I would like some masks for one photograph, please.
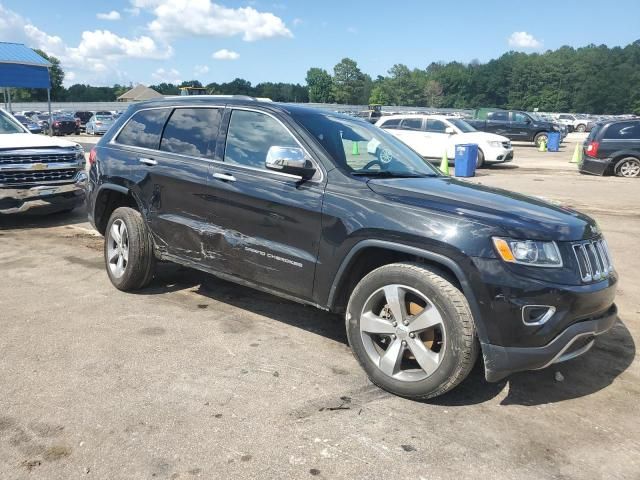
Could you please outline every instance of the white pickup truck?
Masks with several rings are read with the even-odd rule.
[[[427,159],[441,159],[445,150],[450,161],[455,157],[455,145],[473,143],[478,145],[478,152],[477,167],[481,167],[488,163],[500,162],[501,163],[513,161],[513,149],[510,140],[506,137],[496,134],[479,131],[460,118],[440,115],[408,114],[382,117],[375,125],[379,127],[385,129]]]
[[[589,131],[591,125],[589,120],[584,118],[580,118],[572,114],[558,114],[556,120],[557,122],[568,127],[570,132],[573,131],[582,132]]]
[[[70,211],[84,201],[87,178],[85,170],[85,158],[83,149],[79,144],[64,140],[31,133],[16,119],[6,111],[0,109],[0,214],[13,214],[39,210],[42,214],[57,211]]]

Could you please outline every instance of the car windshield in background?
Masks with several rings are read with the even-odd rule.
[[[468,133],[477,131],[475,128],[465,121],[461,119],[455,118],[448,118],[447,120],[457,128],[463,133]]]
[[[393,136],[365,121],[337,114],[302,112],[293,111],[292,115],[311,135],[315,137],[337,164],[355,175],[386,176],[440,176],[439,172],[415,152]]]
[[[18,123],[3,112],[0,112],[0,134],[4,134],[25,133],[25,131],[22,125]]]

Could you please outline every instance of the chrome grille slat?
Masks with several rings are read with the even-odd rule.
[[[28,171],[4,172],[0,173],[0,184],[11,185],[16,185],[45,182],[68,181],[74,178],[78,171],[77,169],[56,169],[58,170]]]
[[[606,242],[601,238],[573,244],[572,246],[579,268],[581,278],[583,282],[588,282],[600,280],[606,278],[613,270],[613,266]]]
[[[37,155],[39,154],[27,155],[0,155],[0,165],[9,164],[18,164],[41,163],[70,162],[77,161],[77,157],[75,153],[67,153],[65,154],[62,153],[58,154],[45,154]]]

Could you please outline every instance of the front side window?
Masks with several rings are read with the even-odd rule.
[[[164,130],[159,150],[185,155],[212,158],[215,153],[218,130],[222,116],[221,108],[179,108],[173,112]]]
[[[292,113],[293,118],[309,132],[320,144],[338,167],[356,176],[375,176],[379,175],[402,176],[440,176],[436,169],[422,159],[419,155],[390,133],[376,127],[367,122],[344,115],[321,112],[302,111]]]
[[[521,113],[515,113],[514,116],[514,121],[518,123],[525,123],[527,120],[527,116]]]
[[[234,110],[231,115],[224,156],[224,161],[233,164],[264,169],[267,153],[271,146],[292,147],[299,147],[291,133],[275,119],[263,113],[251,111]]]
[[[163,128],[171,109],[167,108],[140,111],[134,114],[122,130],[116,139],[117,143],[124,145],[153,149],[158,149],[160,142],[160,138]]]
[[[401,127],[402,129],[407,130],[422,130],[422,119],[420,118],[409,118],[411,119],[406,119],[402,120]]]

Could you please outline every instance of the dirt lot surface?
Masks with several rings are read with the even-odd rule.
[[[347,348],[343,319],[182,268],[164,265],[151,287],[137,294],[123,294],[112,287],[103,269],[102,239],[92,234],[84,213],[0,220],[0,479],[181,479],[318,478],[371,479],[640,479],[640,369],[635,346],[640,336],[640,203],[640,181],[581,176],[569,162],[574,144],[568,143],[559,154],[541,153],[529,146],[518,146],[514,164],[482,170],[472,181],[518,191],[571,205],[594,216],[606,234],[621,278],[618,296],[620,322],[583,357],[541,371],[519,374],[497,384],[486,384],[478,367],[467,381],[448,395],[423,404],[391,396],[370,384]]]

